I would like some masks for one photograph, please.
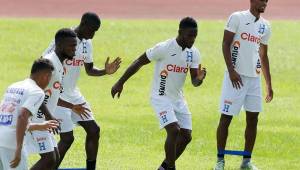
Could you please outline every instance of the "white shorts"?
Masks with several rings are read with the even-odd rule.
[[[241,75],[240,76],[242,80],[243,86],[239,89],[233,88],[228,72],[225,72],[222,90],[222,93],[220,103],[220,113],[228,115],[238,115],[242,107],[243,106],[246,111],[253,112],[261,112],[262,110],[262,98],[261,81],[260,77],[249,77]]]
[[[0,170],[28,170],[27,161],[27,157],[23,151],[22,152],[21,156],[21,160],[19,164],[16,168],[10,168],[10,163],[14,158],[15,154],[15,150],[2,147],[0,147]]]
[[[192,124],[191,113],[189,109],[185,100],[172,101],[169,99],[165,97],[151,97],[151,103],[154,110],[155,111],[160,124],[160,129],[164,128],[166,126],[171,123],[176,122],[179,124],[180,128],[192,130]]]
[[[80,121],[87,121],[94,120],[93,113],[88,111],[87,111],[90,116],[89,118],[83,117],[85,119],[81,119],[81,117],[70,109],[68,108],[57,106],[55,111],[53,115],[54,115],[54,117],[60,121],[61,131],[59,132],[64,133],[69,132],[73,130],[75,126],[76,123]],[[88,102],[85,102],[87,103],[83,106],[91,110],[91,108]],[[83,101],[82,103],[84,103]]]
[[[34,154],[36,153],[41,154],[46,153],[53,152],[55,147],[57,147],[57,144],[53,134],[47,131],[33,131],[31,132],[26,132],[25,141],[25,150],[27,154]]]

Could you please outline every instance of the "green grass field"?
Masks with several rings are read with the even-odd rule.
[[[174,20],[104,20],[100,30],[96,34],[93,41],[94,49],[94,61],[97,66],[102,67],[107,56],[113,57],[120,56],[123,60],[120,70],[112,76],[106,76],[98,78],[86,76],[83,70],[78,85],[86,98],[91,104],[96,118],[101,127],[101,134],[100,145],[97,163],[99,170],[152,170],[156,169],[164,157],[163,145],[165,137],[164,130],[159,131],[158,122],[149,103],[149,97],[152,78],[153,64],[144,67],[133,77],[127,83],[120,99],[114,101],[110,95],[111,87],[131,62],[148,48],[159,42],[177,35],[177,28],[178,22]],[[253,155],[253,161],[261,170],[295,170],[300,169],[299,159],[300,149],[300,74],[299,60],[300,48],[300,21],[272,21],[272,35],[269,47],[269,53],[274,93],[274,100],[269,104],[264,104],[264,111],[260,115],[257,140]],[[215,132],[219,118],[218,108],[225,63],[221,51],[221,44],[224,25],[224,21],[200,21],[197,41],[195,45],[201,50],[203,65],[207,68],[208,74],[204,84],[199,88],[193,88],[188,77],[184,90],[186,98],[193,116],[193,140],[184,153],[176,163],[178,170],[203,170],[212,169],[216,160],[216,147]],[[0,68],[0,91],[1,95],[9,84],[23,79],[29,75],[31,65],[33,60],[39,56],[53,38],[55,33],[59,28],[77,25],[78,20],[30,19],[2,19],[0,21],[0,60],[2,64]],[[75,142],[62,163],[62,167],[85,167],[85,160],[84,141],[85,135],[81,127],[76,127],[75,132]],[[243,112],[231,122],[227,148],[231,149],[242,150],[244,145],[245,114]],[[226,169],[238,169],[241,159],[240,157],[226,156]],[[38,157],[33,155],[30,159],[30,166]]]

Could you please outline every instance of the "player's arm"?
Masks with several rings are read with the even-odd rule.
[[[21,154],[23,143],[25,132],[27,128],[28,120],[31,115],[31,112],[25,108],[23,107],[22,106],[20,115],[18,116],[16,128],[16,140],[17,144],[16,148],[15,155],[14,159],[10,162],[10,167],[13,168],[17,167],[21,159]]]
[[[28,131],[36,131],[34,130],[41,131],[48,131],[46,130],[50,131],[52,129],[57,129],[59,126],[59,122],[55,120],[48,120],[50,121],[45,121],[41,123],[30,123],[28,129]]]
[[[201,64],[200,63],[198,68],[190,68],[190,74],[192,83],[194,87],[197,87],[201,85],[206,76],[206,70],[205,68],[201,68]]]
[[[41,112],[45,115],[45,119],[48,120],[55,120],[55,119],[48,109],[46,105],[43,103],[42,104],[40,107]]]
[[[233,87],[238,89],[243,85],[242,82],[242,81],[239,75],[234,69],[234,67],[232,63],[231,53],[230,50],[231,46],[235,33],[231,32],[227,30],[224,30],[224,34],[223,38],[222,49],[224,58],[230,78],[232,82]]]
[[[150,63],[150,61],[147,56],[146,53],[143,53],[140,57],[135,60],[127,69],[123,75],[121,77],[114,85],[111,90],[111,94],[113,98],[118,92],[118,98],[120,97],[121,91],[122,93],[124,83],[133,75],[143,66]]]
[[[58,121],[50,112],[47,107],[44,103],[42,103],[39,109],[40,109],[43,114],[45,115],[45,119],[48,120],[54,120]],[[60,129],[60,127],[56,128],[53,128],[52,131],[54,134],[58,134],[58,132]]]
[[[273,92],[271,80],[270,68],[269,67],[268,50],[268,45],[262,44],[261,42],[260,48],[260,52],[259,50],[260,56],[260,57],[262,65],[262,69],[263,73],[266,83],[267,91],[266,102],[270,102],[272,100],[273,96]]]
[[[109,57],[108,57],[105,63],[105,65],[104,69],[100,69],[94,66],[93,62],[89,63],[84,63],[85,68],[86,72],[89,76],[102,76],[108,74],[108,75],[112,74],[116,72],[120,66],[121,62],[121,58],[117,57],[113,62],[109,63]]]
[[[73,104],[64,100],[60,98],[59,99],[57,105],[63,107],[71,109],[71,110],[80,116],[83,121],[84,119],[84,117],[88,119],[91,116],[87,113],[91,111],[87,108],[83,106],[86,104],[85,102],[80,104]]]

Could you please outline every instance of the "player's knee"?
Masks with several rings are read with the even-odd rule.
[[[178,136],[180,131],[180,127],[176,124],[170,124],[166,126],[167,134],[168,136],[177,137]]]
[[[95,123],[92,127],[87,130],[87,135],[94,138],[99,139],[100,137],[100,127],[96,124]]]
[[[65,144],[67,145],[71,145],[74,141],[74,136],[72,135],[66,135],[62,136],[61,134],[61,141]]]
[[[43,154],[41,157],[41,159],[43,163],[46,167],[52,167],[50,168],[54,169],[57,163],[57,160],[54,152],[50,152],[50,153]]]
[[[192,135],[191,134],[187,134],[184,136],[184,140],[186,144],[190,143],[192,140]]]
[[[223,128],[228,128],[231,122],[232,118],[233,117],[228,115],[222,114],[220,119],[219,126]]]
[[[258,117],[256,116],[248,116],[247,119],[247,126],[256,126],[258,122]]]

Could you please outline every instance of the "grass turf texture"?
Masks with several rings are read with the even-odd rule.
[[[123,170],[156,169],[164,157],[163,145],[165,138],[165,132],[158,129],[158,122],[149,103],[149,94],[152,80],[153,64],[144,67],[125,84],[120,100],[113,100],[110,95],[111,87],[132,61],[148,48],[159,42],[177,35],[178,21],[172,20],[104,20],[100,30],[96,34],[93,41],[94,53],[94,62],[96,66],[103,67],[105,60],[107,56],[113,57],[120,56],[123,60],[120,70],[112,76],[104,76],[100,78],[88,77],[83,70],[78,84],[83,94],[91,104],[97,120],[101,127],[101,138],[97,163],[98,169]],[[259,168],[276,170],[287,169],[300,169],[299,161],[300,121],[299,107],[300,81],[299,53],[300,21],[272,21],[272,35],[269,47],[269,55],[275,96],[271,104],[264,104],[264,112],[259,116],[258,134],[253,156],[253,161]],[[204,84],[199,88],[192,87],[188,76],[184,90],[190,109],[193,114],[193,139],[185,152],[176,163],[178,169],[187,170],[210,169],[215,165],[216,157],[216,146],[215,133],[219,118],[218,108],[225,63],[222,56],[221,49],[224,21],[200,21],[198,37],[195,45],[201,50],[203,64],[207,69],[208,73]],[[0,23],[0,46],[1,56],[0,93],[2,94],[7,86],[12,83],[23,79],[29,75],[31,65],[33,60],[39,56],[53,38],[55,33],[59,28],[77,25],[78,20],[30,19],[9,19],[1,18]],[[85,152],[84,148],[85,132],[78,126],[75,130],[75,141],[66,156],[61,167],[85,167]],[[226,149],[242,150],[244,145],[245,115],[243,111],[239,116],[234,119],[231,125]],[[226,156],[226,169],[236,169],[240,166],[241,157]],[[29,162],[30,166],[39,156],[31,156]]]

